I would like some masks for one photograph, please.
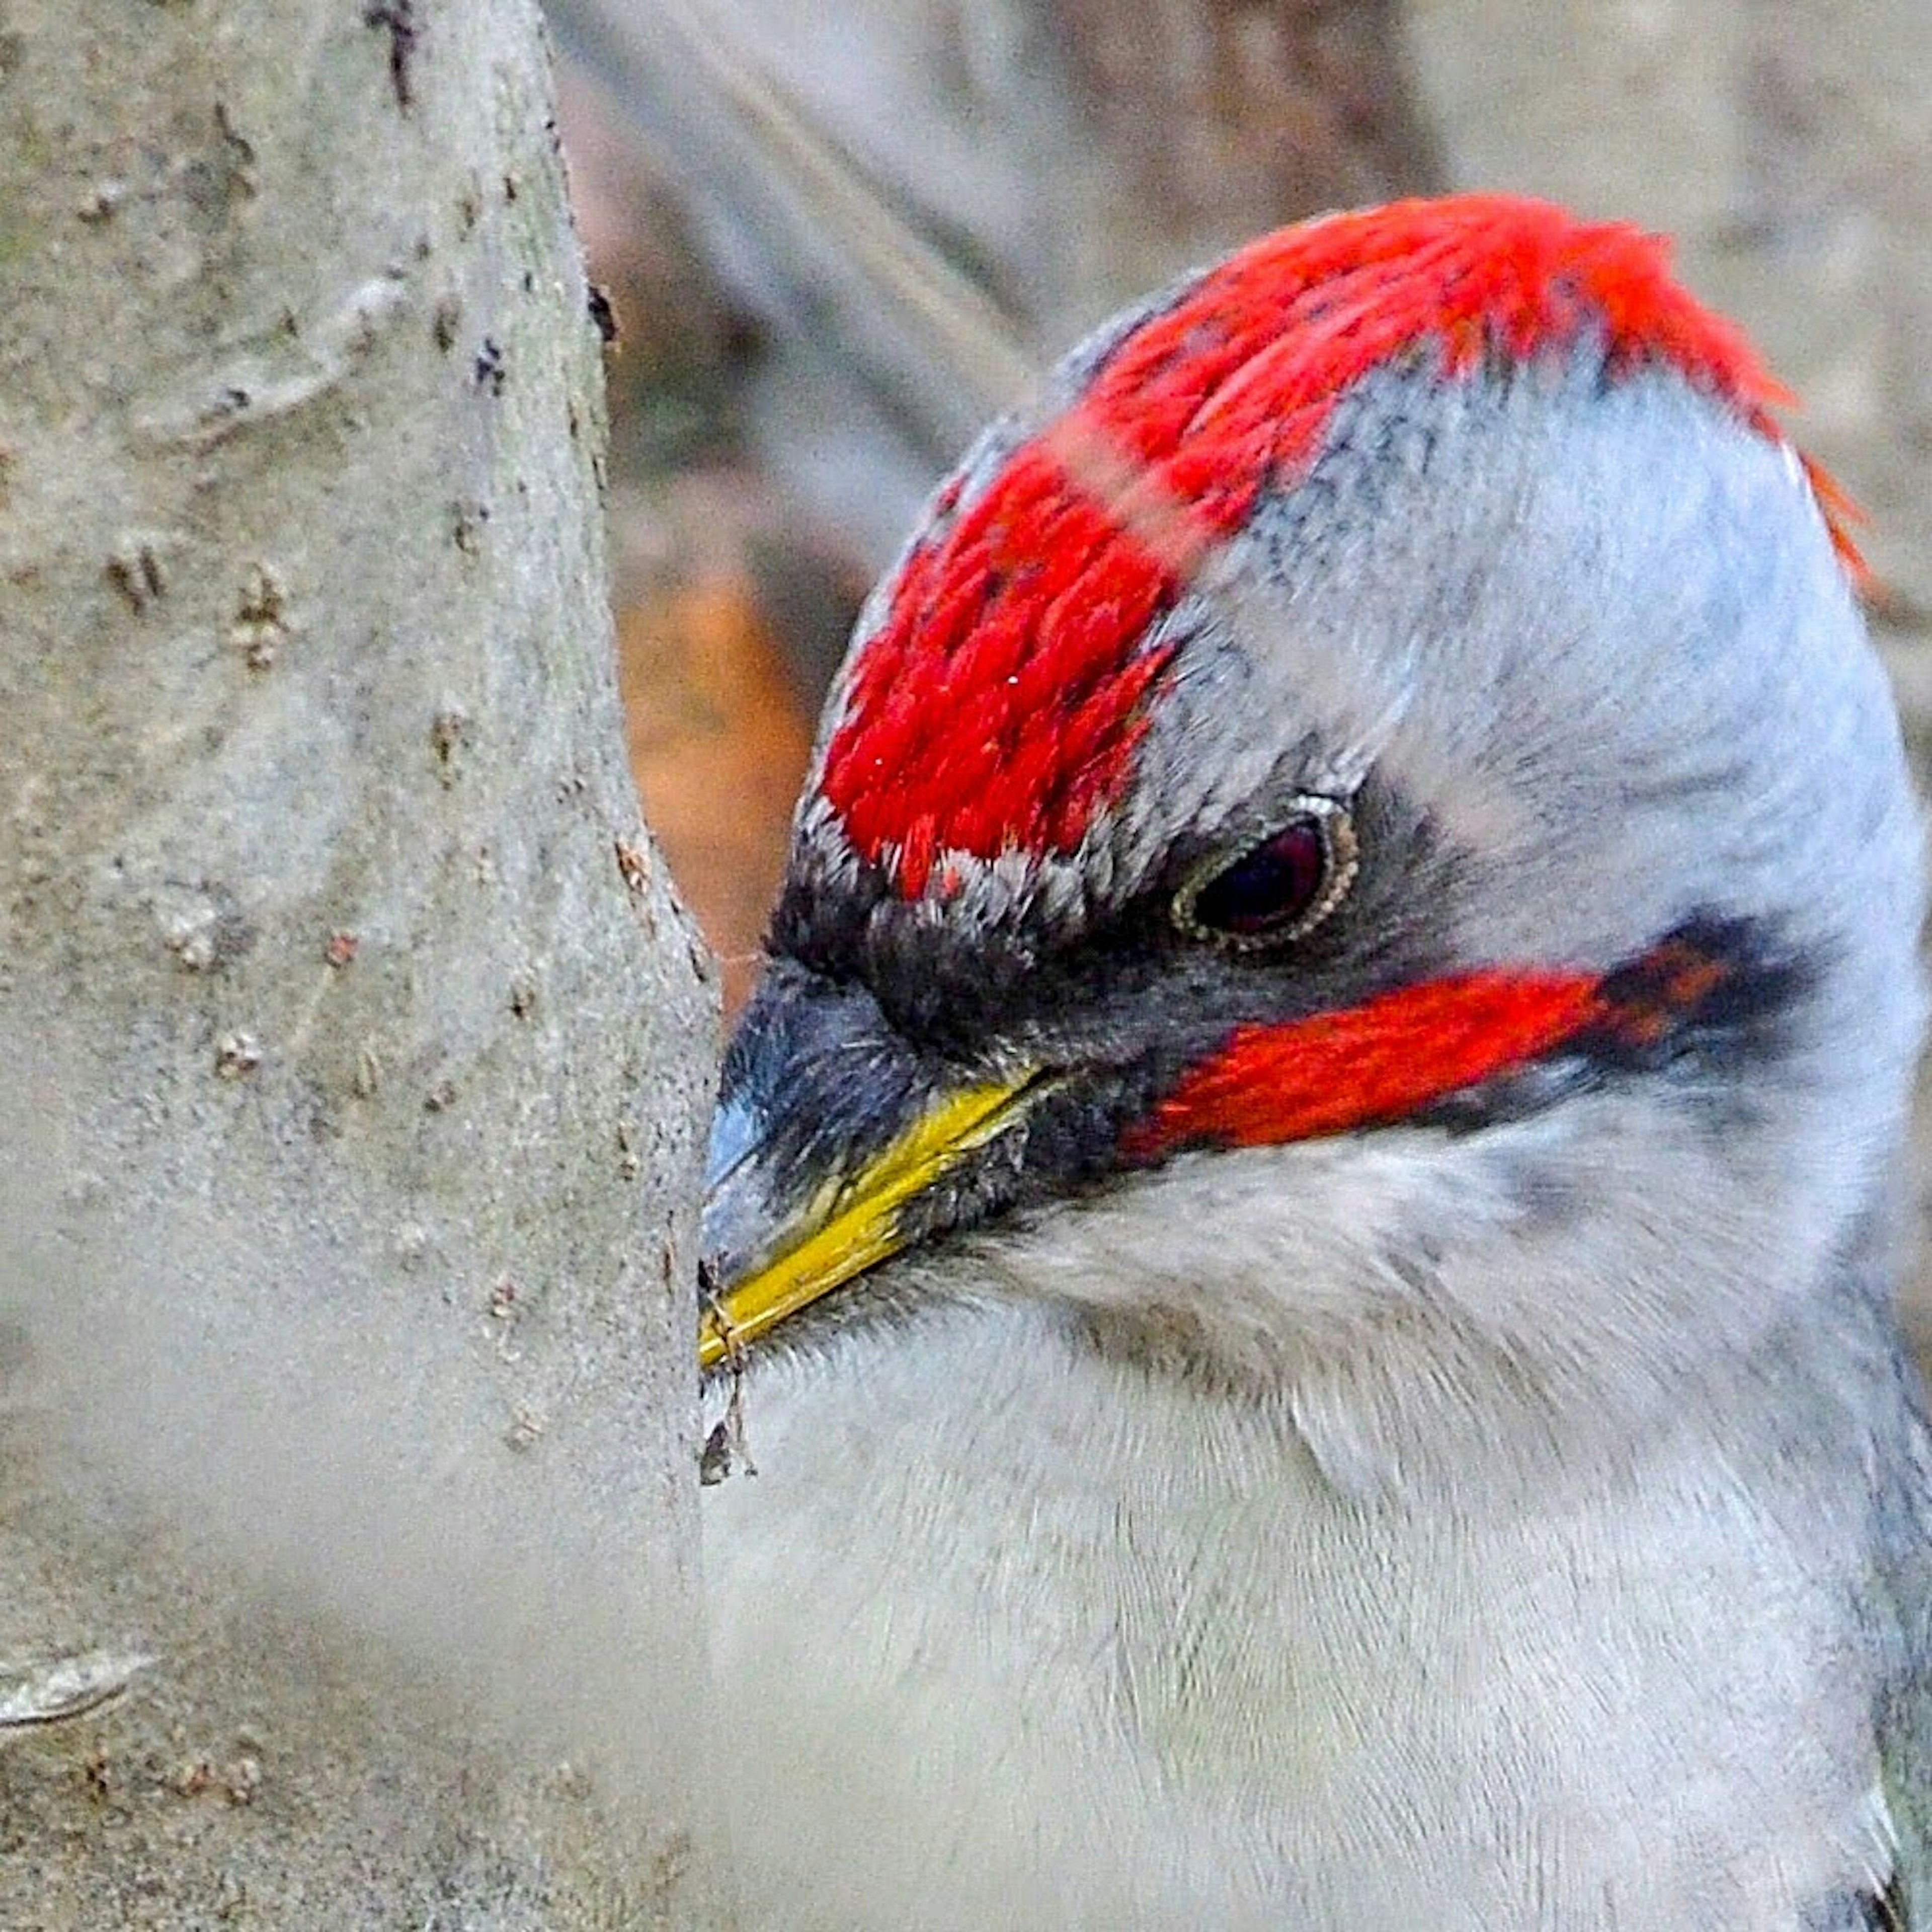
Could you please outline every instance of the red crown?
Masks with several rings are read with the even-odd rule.
[[[1071,409],[1018,446],[962,514],[956,479],[896,581],[883,622],[856,659],[843,715],[828,744],[820,787],[859,854],[890,864],[905,896],[922,894],[946,854],[1070,853],[1124,783],[1168,653],[1142,642],[1210,548],[1241,527],[1262,488],[1304,473],[1338,397],[1361,375],[1426,341],[1438,344],[1446,374],[1468,374],[1489,352],[1525,360],[1600,334],[1612,376],[1652,363],[1672,366],[1769,440],[1784,440],[1770,411],[1787,400],[1738,328],[1703,308],[1670,278],[1667,242],[1626,225],[1584,224],[1550,204],[1500,195],[1466,195],[1326,218],[1259,239],[1206,274],[1180,302],[1129,332]],[[1806,466],[1840,555],[1856,569],[1845,500],[1821,470]]]

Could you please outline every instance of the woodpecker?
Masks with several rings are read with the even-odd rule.
[[[1494,194],[1332,214],[1262,239],[1103,326],[965,457],[863,613],[823,721],[760,986],[728,1048],[713,1136],[700,1356],[721,1420],[703,1506],[721,1797],[753,1926],[1430,1932],[1931,1927],[1932,1455],[1893,1310],[1909,1084],[1920,1040],[1921,830],[1885,677],[1862,630],[1845,503],[1778,426],[1779,392],[1744,338],[1674,281],[1660,239]]]

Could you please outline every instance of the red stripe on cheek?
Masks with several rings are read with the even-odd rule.
[[[1400,1119],[1444,1096],[1528,1064],[1599,1022],[1616,1023],[1594,976],[1496,974],[1453,976],[1398,989],[1355,1007],[1277,1026],[1242,1027],[1215,1057],[1196,1066],[1123,1138],[1122,1152],[1132,1160],[1153,1160],[1188,1144],[1241,1146],[1283,1144]]]

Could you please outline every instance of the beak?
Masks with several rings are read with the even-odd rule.
[[[1032,1068],[966,1080],[920,1056],[896,1034],[862,989],[832,986],[796,970],[775,969],[748,1010],[726,1058],[712,1137],[704,1226],[708,1303],[700,1314],[700,1365],[708,1369],[904,1247],[964,1217],[974,1198],[974,1175],[992,1143],[1022,1130],[1033,1098],[1048,1086]]]
[[[1030,1080],[1024,1077],[1007,1083],[970,1085],[938,1096],[884,1150],[849,1174],[827,1178],[804,1206],[772,1232],[770,1259],[716,1288],[700,1323],[700,1365],[708,1367],[905,1246],[916,1234],[901,1212],[1012,1125]]]

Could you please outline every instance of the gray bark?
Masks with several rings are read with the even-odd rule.
[[[621,753],[597,507],[601,374],[548,121],[549,81],[532,0],[12,1],[0,20],[0,1924],[27,1927],[580,1927],[719,1924],[698,1771],[702,1659],[693,1603],[692,1204],[715,1019],[709,972],[643,831]]]

